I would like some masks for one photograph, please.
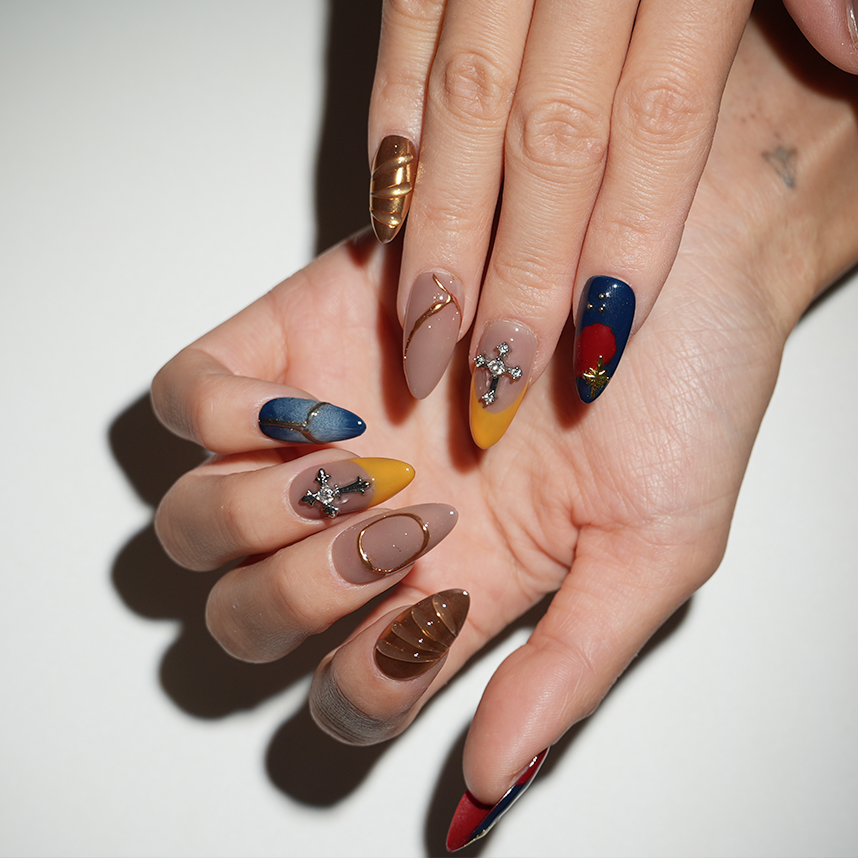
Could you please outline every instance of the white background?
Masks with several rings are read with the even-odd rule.
[[[151,376],[173,353],[366,221],[365,117],[378,20],[376,2],[102,2],[26,2],[0,4],[0,268],[2,303],[2,607],[0,614],[0,850],[5,856],[418,856],[442,854],[447,823],[462,789],[460,758],[464,732],[490,672],[528,633],[523,624],[447,689],[400,741],[361,752],[327,741],[311,724],[303,704],[312,666],[337,641],[337,629],[280,664],[257,668],[230,662],[204,635],[201,610],[208,582],[172,566],[158,550],[151,529],[153,506],[173,479],[195,462],[195,451],[158,428],[144,399]],[[636,663],[598,712],[555,750],[529,793],[474,855],[854,855],[858,850],[858,740],[856,501],[858,420],[858,282],[836,290],[802,322],[788,346],[778,387],[751,461],[722,569]]]

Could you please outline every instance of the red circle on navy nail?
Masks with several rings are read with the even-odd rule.
[[[580,376],[597,366],[600,357],[604,366],[608,364],[616,353],[616,340],[612,328],[602,323],[593,323],[582,330],[579,338],[575,364],[575,374]]]

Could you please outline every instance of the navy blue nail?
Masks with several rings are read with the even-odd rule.
[[[631,287],[623,281],[608,276],[595,276],[588,281],[583,292],[576,333],[574,372],[578,395],[584,403],[591,403],[599,396],[614,375],[628,340],[635,313],[635,295]]]
[[[321,401],[293,398],[278,398],[265,403],[259,414],[259,428],[268,437],[284,442],[321,444],[350,439],[360,435],[365,431],[366,425],[362,419],[348,410]]]

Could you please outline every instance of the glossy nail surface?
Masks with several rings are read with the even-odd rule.
[[[487,326],[481,338],[478,352],[474,364],[470,398],[470,427],[475,442],[483,449],[490,447],[502,437],[516,414],[527,388],[536,352],[537,342],[535,335],[522,325],[508,321],[497,321]]]
[[[260,429],[267,437],[286,442],[320,444],[350,439],[362,434],[366,428],[364,421],[352,412],[329,403],[312,400],[285,397],[271,400],[261,407],[258,419]]]
[[[424,599],[402,612],[388,627],[378,640],[375,651],[376,663],[384,675],[397,680],[407,680],[419,676],[429,670],[443,658],[463,627],[470,604],[469,594],[464,590],[452,589],[440,592]]]
[[[372,165],[369,202],[372,225],[378,240],[384,243],[390,242],[399,232],[407,216],[410,206],[416,172],[416,159],[414,145],[405,137],[391,135],[383,139],[378,149]]]
[[[582,296],[576,333],[574,368],[575,381],[579,396],[584,403],[591,403],[600,395],[614,375],[627,343],[634,318],[636,300],[634,292],[628,284],[615,278],[599,276],[591,278],[587,283]]]
[[[530,785],[544,762],[549,749],[545,749],[528,764],[502,798],[494,805],[487,805],[477,801],[470,792],[466,792],[460,801],[455,813],[448,832],[446,846],[449,852],[457,851],[487,834],[491,829]]]
[[[356,458],[333,462],[318,468],[308,469],[293,480],[289,493],[292,505],[301,516],[310,519],[334,518],[339,515],[359,511],[383,502],[404,489],[414,478],[414,469],[408,464],[399,460],[383,458]]]
[[[461,303],[463,291],[458,279],[447,274],[428,272],[417,277],[410,295],[405,318],[403,344],[403,362],[406,378],[412,394],[417,399],[425,398],[434,389],[446,370],[458,339],[462,318]]]
[[[407,568],[449,534],[458,519],[458,513],[454,508],[445,504],[423,504],[385,513],[347,529],[337,536],[332,547],[334,567],[344,579],[353,584],[365,584]]]

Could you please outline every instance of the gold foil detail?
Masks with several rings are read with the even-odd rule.
[[[363,566],[370,571],[382,577],[399,571],[414,562],[427,548],[430,538],[430,533],[427,524],[418,516],[412,513],[401,512],[389,515],[370,523],[359,532],[357,543],[358,552]],[[390,519],[396,516],[408,517],[416,521],[422,530],[423,536],[422,544],[414,554],[401,564],[391,569],[385,569],[375,566],[365,549],[363,545],[363,538],[368,529],[381,521]]]
[[[304,421],[300,422],[289,421],[276,418],[268,418],[260,421],[260,425],[273,426],[296,431],[307,439],[310,443],[317,444],[325,443],[315,438],[310,431],[310,426],[313,420],[322,407],[331,404],[326,402],[318,402],[309,411]]]
[[[382,141],[373,162],[371,178],[369,206],[374,230],[378,239],[384,243],[391,241],[399,231],[407,216],[410,206],[414,183],[415,161],[414,145],[406,138],[398,136],[388,136]]]
[[[602,356],[600,355],[598,359],[596,367],[592,367],[580,377],[590,387],[590,396],[595,397],[607,384],[610,379],[604,367]]]
[[[432,274],[435,284],[445,293],[446,298],[436,302],[425,311],[416,321],[408,337],[404,350],[404,354],[406,358],[412,339],[419,328],[430,318],[438,313],[452,302],[455,306],[461,318],[462,313],[460,305],[453,294],[443,285],[435,274]]]

